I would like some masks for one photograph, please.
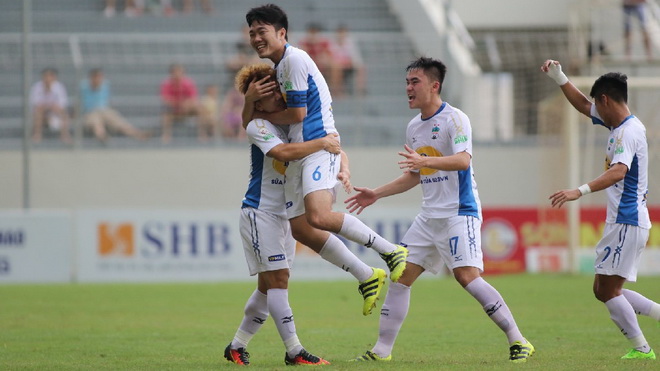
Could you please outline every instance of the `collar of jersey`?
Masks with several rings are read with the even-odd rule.
[[[431,116],[427,118],[424,118],[420,116],[422,121],[426,121],[432,118],[438,114],[445,108],[446,104],[446,102],[443,102],[438,110]]]
[[[284,57],[286,54],[290,45],[291,44],[287,43],[285,45],[285,53],[283,55],[282,59],[283,61]],[[278,69],[277,68],[279,64],[279,63],[274,65],[274,69]],[[281,60],[280,61],[281,63]]]

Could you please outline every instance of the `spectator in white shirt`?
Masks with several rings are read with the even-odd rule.
[[[47,123],[49,128],[54,131],[60,131],[61,140],[66,143],[71,143],[71,137],[69,131],[69,116],[67,112],[68,101],[66,89],[63,84],[57,81],[57,71],[52,68],[47,68],[42,71],[42,79],[34,84],[31,89],[30,98],[30,102],[33,113],[33,133],[32,138],[34,142],[40,142],[42,138],[42,130],[44,123]]]

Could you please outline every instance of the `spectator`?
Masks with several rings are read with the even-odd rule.
[[[214,137],[219,125],[219,105],[218,100],[219,96],[218,87],[215,85],[207,85],[205,88],[205,93],[200,102],[201,109],[204,113],[203,116],[204,120],[201,121],[201,124],[198,128],[198,139],[201,141],[207,141],[210,137]]]
[[[136,128],[124,119],[120,113],[109,106],[110,94],[110,84],[105,79],[103,71],[99,68],[90,70],[88,79],[81,82],[80,87],[82,106],[82,110],[84,115],[83,122],[85,126],[93,130],[95,137],[102,142],[106,142],[108,138],[106,127],[131,137],[142,140],[146,139],[149,136],[144,132]]]
[[[638,18],[643,37],[644,48],[648,59],[652,59],[652,52],[649,32],[647,31],[646,8],[646,0],[623,0],[622,4],[624,15],[624,26],[625,48],[626,57],[630,58],[631,54],[631,41],[632,37],[631,30],[631,20],[632,16]]]
[[[144,10],[144,0],[125,0],[124,14],[128,17],[134,17],[138,16],[142,14]],[[115,16],[116,12],[116,0],[106,0],[105,3],[106,4],[104,9],[103,14],[106,18],[110,18]]]
[[[42,128],[45,122],[50,129],[55,131],[59,130],[61,139],[65,143],[71,143],[71,137],[69,131],[69,116],[67,111],[68,101],[68,97],[64,85],[57,80],[57,71],[53,68],[47,68],[42,71],[42,79],[34,84],[31,89],[30,96],[30,102],[33,113],[33,131],[32,140],[39,143],[42,139]]]
[[[198,101],[197,87],[194,81],[185,75],[185,70],[183,66],[179,64],[172,64],[169,69],[170,77],[162,82],[160,90],[161,99],[163,106],[162,121],[162,143],[170,143],[172,134],[172,126],[174,122],[190,116],[196,116],[198,120],[197,125],[201,125],[205,118]]]
[[[213,9],[211,5],[210,0],[200,0],[200,4],[203,12],[207,14],[208,14],[212,13]],[[191,13],[194,7],[193,0],[183,0],[183,10],[182,8],[183,13]]]
[[[244,99],[244,95],[239,92],[236,88],[232,86],[226,91],[221,108],[221,134],[226,138],[242,140],[246,138],[245,130],[242,129],[242,111],[245,100]]]
[[[243,66],[259,63],[263,63],[255,52],[249,44],[242,41],[240,41],[235,44],[235,54],[227,61],[226,66],[227,71],[230,76],[234,76]]]
[[[332,79],[333,95],[341,96],[346,93],[346,84],[352,81],[353,87],[352,92],[361,95],[365,93],[365,74],[364,65],[358,48],[356,43],[349,33],[347,26],[342,24],[336,30],[334,43],[331,46],[331,51],[333,58],[333,68],[335,69],[331,75]]]
[[[333,69],[333,59],[331,47],[331,41],[327,38],[320,34],[321,26],[315,23],[310,23],[307,27],[307,33],[299,43],[300,48],[307,52],[324,76],[331,76]]]

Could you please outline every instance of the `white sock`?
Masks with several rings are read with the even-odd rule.
[[[256,288],[246,303],[244,310],[244,316],[242,322],[239,327],[232,342],[230,347],[233,349],[246,348],[251,339],[261,327],[268,317],[269,313],[267,302],[267,296],[259,291]]]
[[[518,341],[524,344],[526,341],[519,330],[511,312],[504,300],[497,290],[482,278],[478,277],[467,285],[465,288],[482,306],[487,314],[495,324],[503,330],[508,338],[509,344],[513,344],[514,342]]]
[[[292,310],[288,301],[288,290],[284,289],[268,289],[268,308],[275,323],[278,331],[283,342],[290,357],[297,355],[303,348],[297,336]]]
[[[648,316],[656,320],[656,321],[660,321],[660,304],[653,301],[634,291],[626,289],[623,289],[622,291],[625,298],[631,305],[637,314]]]
[[[388,291],[383,305],[381,311],[379,326],[379,339],[371,351],[382,357],[386,357],[391,354],[394,343],[408,312],[410,301],[410,297],[411,287],[398,283],[390,283]]]
[[[635,312],[631,304],[627,300],[624,295],[620,295],[608,300],[605,304],[610,314],[612,321],[616,324],[623,334],[632,344],[634,348],[646,353],[651,350],[645,339],[639,326]]]
[[[359,281],[366,281],[373,273],[373,269],[367,265],[354,255],[339,238],[332,234],[330,234],[328,239],[321,250],[319,254],[323,259],[344,270],[350,273]]]
[[[396,248],[396,246],[385,239],[370,228],[357,218],[349,214],[344,214],[344,218],[342,226],[339,233],[341,236],[369,248],[372,248],[380,254],[392,253]]]

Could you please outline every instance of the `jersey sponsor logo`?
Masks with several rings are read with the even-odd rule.
[[[278,255],[273,255],[268,257],[268,261],[271,262],[282,261],[286,259],[286,258],[284,254],[276,254]]]
[[[431,146],[423,146],[425,147],[420,147],[416,149],[416,152],[422,156],[435,157],[441,157],[444,155],[443,154]],[[438,170],[437,169],[425,168],[421,168],[420,170],[420,174],[423,175],[431,175],[437,172]]]
[[[275,178],[271,180],[271,184],[278,185],[283,185],[284,183],[283,179]]]
[[[437,125],[434,125],[431,131],[432,135],[431,134],[431,139],[435,139],[434,140],[438,138],[438,136],[440,129]]]
[[[429,178],[424,178],[420,180],[420,184],[424,184],[437,183],[450,180],[449,179],[448,176],[441,176],[437,177]]]
[[[293,90],[293,85],[291,81],[285,81],[284,83],[284,87],[285,91],[288,91]]]
[[[274,159],[273,158],[272,165],[276,172],[282,175],[285,175],[286,170],[288,166],[289,162],[284,162]]]
[[[457,136],[454,140],[454,144],[456,144],[463,143],[468,141],[468,137],[464,135],[460,135],[462,136]]]
[[[622,141],[625,129],[626,128],[622,129],[621,134],[616,138],[615,145],[615,154],[620,154],[624,152],[624,149]]]

